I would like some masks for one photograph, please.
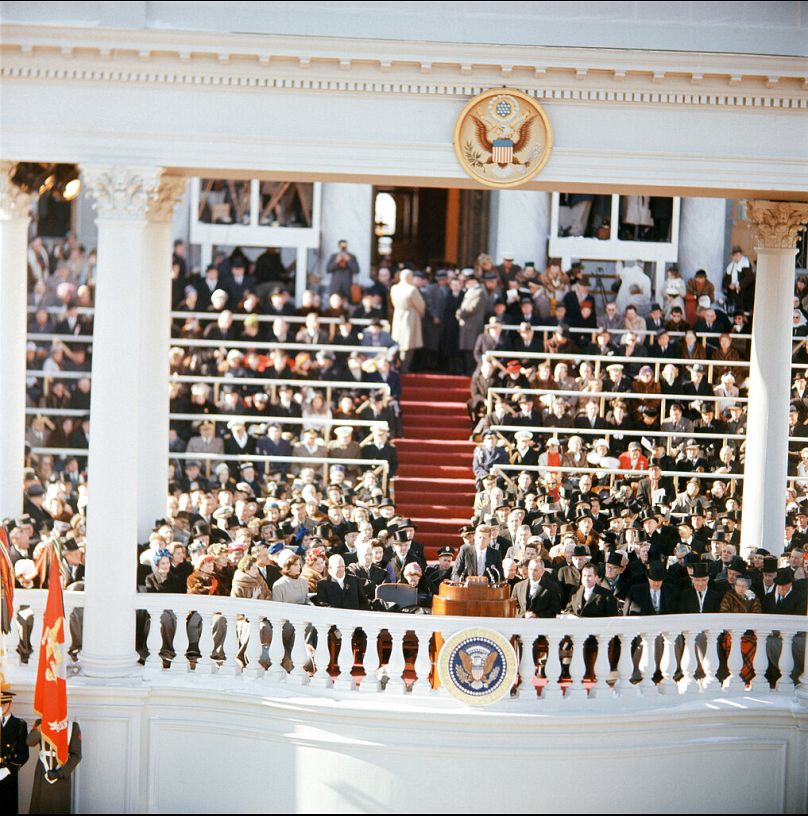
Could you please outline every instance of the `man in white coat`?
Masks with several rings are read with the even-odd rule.
[[[400,272],[399,282],[392,286],[390,290],[390,297],[393,308],[393,314],[391,332],[393,338],[398,345],[401,362],[401,374],[408,373],[416,350],[423,347],[422,321],[425,314],[425,303],[418,289],[414,284],[412,270],[405,269]]]
[[[651,281],[638,261],[631,265],[616,270],[620,281],[620,287],[615,299],[619,313],[624,314],[626,307],[634,304],[639,315],[643,317],[647,316],[651,300]]]

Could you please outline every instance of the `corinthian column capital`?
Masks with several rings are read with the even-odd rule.
[[[747,207],[748,216],[755,226],[755,247],[766,249],[783,249],[796,248],[797,240],[800,232],[805,229],[808,221],[808,203],[775,202],[763,200],[749,201]]]
[[[85,190],[94,200],[94,206],[99,218],[121,220],[147,220],[151,206],[158,199],[162,168],[157,167],[114,165],[83,165],[81,169],[82,180]]]
[[[25,219],[30,219],[30,195],[21,191],[11,180],[11,176],[16,166],[15,162],[1,161],[0,166],[0,220]]]
[[[178,176],[162,175],[156,194],[149,207],[147,215],[148,219],[153,222],[171,222],[176,207],[183,195],[186,187],[186,178]]]

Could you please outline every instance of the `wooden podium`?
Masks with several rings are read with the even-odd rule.
[[[511,587],[506,583],[491,586],[487,577],[471,576],[463,583],[454,583],[445,581],[440,585],[438,594],[433,597],[432,610],[433,615],[443,616],[450,615],[476,617],[516,617],[516,601],[511,598]]]

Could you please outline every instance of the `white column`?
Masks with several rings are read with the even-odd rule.
[[[726,200],[717,198],[682,198],[679,236],[678,265],[684,279],[690,279],[698,269],[705,269],[709,279],[714,285],[717,297],[721,296],[721,287],[724,269],[728,261],[725,249]]]
[[[134,650],[135,618],[132,600],[136,590],[141,428],[141,418],[148,409],[141,393],[141,365],[151,361],[143,346],[151,328],[144,319],[143,304],[150,302],[147,245],[149,207],[157,200],[161,169],[153,167],[89,166],[81,169],[86,191],[96,199],[98,235],[98,260],[95,302],[93,374],[88,472],[89,504],[88,508],[84,637],[82,656],[83,671],[90,676],[125,677],[137,664]]]
[[[320,257],[319,272],[327,289],[328,278],[325,272],[327,260],[337,249],[338,240],[345,239],[349,244],[349,251],[355,255],[359,264],[360,274],[357,282],[363,285],[370,283],[371,239],[373,227],[373,186],[368,184],[324,183],[322,187],[322,203]]]
[[[796,240],[802,224],[808,220],[808,204],[792,204],[755,201],[748,204],[749,219],[756,224],[757,268],[750,373],[741,547],[744,554],[757,547],[764,547],[777,556],[784,550],[784,502],[787,473],[787,420],[790,390],[790,371]]]
[[[25,376],[27,252],[28,227],[30,220],[30,198],[12,183],[9,176],[16,165],[3,161],[0,165],[0,350],[0,464],[0,517],[15,516],[21,513],[23,504],[23,482],[25,419]]]
[[[138,474],[139,497],[138,512],[138,537],[141,542],[146,540],[155,520],[165,514],[168,476],[169,412],[168,377],[169,373],[168,354],[170,339],[171,280],[170,275],[173,241],[173,215],[176,203],[182,198],[186,184],[185,178],[162,175],[156,199],[149,208],[145,239],[145,252],[141,294],[141,318],[144,329],[141,334],[140,355]]]
[[[494,259],[495,264],[501,264],[503,252],[513,252],[515,264],[522,266],[528,261],[533,261],[538,271],[543,271],[546,265],[551,209],[550,194],[542,191],[514,190],[502,190],[492,193],[490,226],[489,231],[489,251]]]

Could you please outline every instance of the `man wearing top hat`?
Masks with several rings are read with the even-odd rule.
[[[648,566],[648,579],[634,584],[630,589],[623,605],[623,616],[647,615],[676,614],[679,610],[679,596],[674,586],[665,580],[666,576],[666,570],[664,564],[654,561]]]
[[[567,606],[573,596],[581,586],[581,576],[583,568],[589,561],[590,555],[588,548],[581,544],[576,543],[573,547],[571,559],[571,563],[560,567],[557,571],[556,576],[561,589],[563,606]]]
[[[10,711],[15,694],[9,690],[1,690],[0,695],[0,802],[5,813],[14,814],[19,813],[18,794],[18,773],[28,759],[29,753],[27,742],[28,730],[25,721],[14,716]]]
[[[620,552],[612,551],[608,556],[603,567],[603,574],[597,584],[610,592],[619,604],[623,603],[628,594],[631,584],[626,568],[629,560]]]
[[[399,583],[404,582],[404,571],[406,566],[412,563],[419,563],[419,560],[411,547],[411,541],[406,528],[396,528],[392,533],[390,544],[390,551],[386,553],[388,557],[387,569],[392,583]]]

